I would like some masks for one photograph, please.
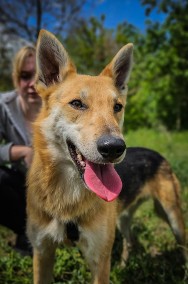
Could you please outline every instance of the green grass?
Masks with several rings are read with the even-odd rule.
[[[132,224],[132,229],[135,240],[135,246],[130,255],[126,268],[122,269],[118,266],[121,247],[121,237],[117,231],[112,257],[111,283],[116,284],[138,284],[142,283],[151,284],[184,284],[188,283],[188,269],[181,265],[181,255],[171,232],[168,226],[154,215],[153,210],[152,202],[150,201],[143,204],[136,213],[134,220]],[[145,129],[141,129],[138,131],[126,133],[127,146],[142,146],[151,148],[158,151],[169,160],[173,168],[180,180],[182,185],[182,207],[184,216],[186,223],[186,231],[188,239],[188,155],[188,132],[176,133],[170,133],[163,129],[156,131]],[[8,241],[13,237],[13,233],[7,229],[0,227],[0,284],[32,284],[32,259],[29,257],[22,257],[7,245]],[[77,248],[58,248],[56,256],[56,261],[54,271],[54,284],[60,284],[64,283],[73,284],[87,284],[90,280],[90,274],[83,258]]]

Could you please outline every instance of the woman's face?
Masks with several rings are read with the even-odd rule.
[[[28,104],[37,104],[41,103],[41,99],[37,93],[34,87],[34,79],[36,68],[36,63],[34,55],[26,58],[22,66],[20,73],[18,90],[19,92],[19,94],[24,102]]]

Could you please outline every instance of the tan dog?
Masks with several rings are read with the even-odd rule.
[[[108,284],[109,280],[111,251],[114,240],[116,221],[117,199],[122,187],[121,179],[114,169],[113,164],[121,162],[125,155],[125,145],[121,131],[123,121],[127,90],[127,83],[131,69],[132,61],[132,43],[124,46],[99,76],[78,75],[74,66],[60,42],[49,32],[41,31],[37,47],[37,80],[36,87],[43,101],[43,106],[34,126],[34,158],[28,177],[28,189],[27,202],[28,224],[27,231],[34,250],[34,284],[46,284],[51,283],[55,250],[58,244],[68,240],[76,242],[86,258],[92,274],[92,283]]]

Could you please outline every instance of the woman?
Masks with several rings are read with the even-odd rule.
[[[25,235],[26,217],[25,182],[27,169],[30,165],[32,158],[31,138],[32,134],[32,123],[35,119],[39,111],[41,104],[41,100],[34,87],[34,79],[36,63],[35,60],[35,48],[31,46],[24,46],[17,54],[13,63],[13,79],[15,90],[4,94],[0,94],[0,224],[12,229],[17,235],[16,244],[16,248],[22,250],[26,250],[28,246]]]

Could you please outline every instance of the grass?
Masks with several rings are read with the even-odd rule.
[[[141,283],[154,284],[158,283],[163,284],[171,283],[172,284],[184,284],[188,283],[188,269],[181,264],[181,255],[168,226],[154,215],[153,210],[152,202],[150,201],[143,204],[137,212],[132,224],[132,229],[135,240],[135,246],[130,255],[126,268],[122,269],[118,266],[121,247],[121,237],[117,231],[112,257],[111,283],[116,284],[139,284]],[[169,160],[173,168],[180,180],[182,185],[182,207],[184,216],[186,223],[186,232],[188,237],[188,150],[188,132],[176,133],[170,133],[163,129],[156,131],[145,129],[141,129],[137,131],[129,132],[126,136],[127,146],[144,146],[154,149],[158,151]],[[31,257],[22,257],[8,246],[8,241],[14,237],[13,233],[2,227],[0,229],[0,284],[32,284],[32,261]],[[83,258],[77,248],[58,248],[56,256],[56,261],[54,269],[54,284],[60,284],[64,283],[71,284],[87,284],[90,280],[90,274]]]

